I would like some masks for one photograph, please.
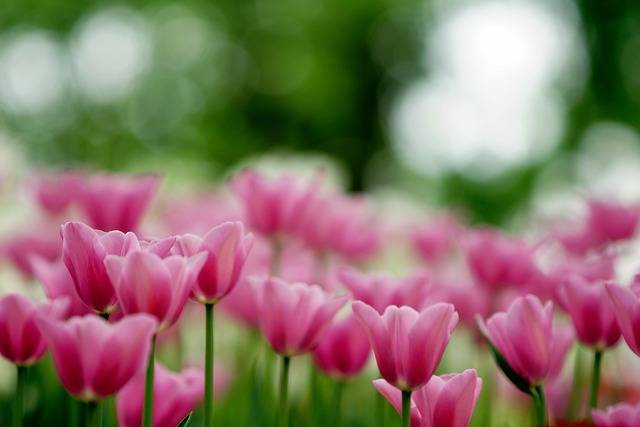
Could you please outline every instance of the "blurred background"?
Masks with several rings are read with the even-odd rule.
[[[358,0],[140,1],[114,3],[47,0],[3,0],[0,12],[0,166],[7,175],[31,168],[91,167],[116,170],[154,170],[200,180],[215,180],[246,159],[267,154],[321,157],[342,173],[346,187],[354,191],[392,189],[427,204],[444,204],[464,210],[473,222],[507,225],[525,211],[551,215],[569,200],[593,194],[613,194],[625,201],[640,201],[640,30],[640,3],[634,0],[601,1],[593,0]]]

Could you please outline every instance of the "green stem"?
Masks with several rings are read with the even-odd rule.
[[[333,402],[333,407],[335,412],[334,417],[334,427],[340,427],[342,420],[341,412],[342,414],[342,398],[344,386],[344,382],[340,380],[336,381],[333,396],[334,401]]]
[[[595,350],[594,354],[594,358],[592,376],[590,386],[590,408],[597,408],[598,402],[598,395],[600,379],[601,374],[601,370],[603,351],[601,350]]]
[[[156,334],[154,334],[151,339],[151,344],[148,357],[145,381],[144,402],[142,422],[142,427],[151,427],[153,420],[153,395],[155,358],[156,338]]]
[[[16,388],[14,402],[13,425],[15,427],[21,427],[23,422],[23,410],[24,392],[26,380],[27,367],[18,365],[17,367]]]
[[[288,384],[290,361],[290,356],[282,356],[282,365],[280,373],[279,396],[279,403],[276,423],[276,427],[288,427]]]
[[[378,391],[374,390],[375,394],[376,404],[375,418],[377,422],[378,427],[385,427],[385,399]]]
[[[85,427],[102,427],[102,419],[101,406],[99,401],[92,401],[87,403],[86,408],[86,420]]]
[[[537,385],[532,388],[532,397],[534,408],[534,426],[539,427],[546,426],[547,419],[546,412],[546,405],[544,393],[543,386]]]
[[[575,357],[573,375],[573,383],[566,418],[570,421],[576,420],[579,406],[580,407],[583,396],[583,360],[581,346],[576,346],[575,351]]]
[[[80,427],[80,422],[81,415],[82,410],[80,402],[75,399],[68,394],[69,403],[70,419],[69,425],[72,427]]]
[[[214,304],[205,304],[206,318],[205,354],[205,383],[204,418],[204,427],[213,427],[213,403],[214,361]]]
[[[402,421],[401,424],[402,427],[410,427],[411,411],[411,391],[403,390],[402,393],[402,413],[401,417]]]
[[[319,425],[319,414],[323,414],[324,410],[322,406],[323,402],[320,400],[318,382],[318,372],[315,363],[311,363],[310,366],[309,397],[309,411],[310,425],[315,427]]]

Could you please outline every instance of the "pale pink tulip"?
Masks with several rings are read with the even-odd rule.
[[[605,287],[623,337],[628,346],[636,355],[640,356],[640,287],[635,280],[633,285],[629,288],[618,286],[610,282],[605,283]]]
[[[456,247],[462,231],[462,226],[454,216],[450,215],[443,215],[415,229],[410,236],[412,248],[417,255],[424,261],[428,263],[432,263],[441,261],[451,254]]]
[[[33,274],[31,259],[37,256],[52,261],[60,257],[62,251],[62,247],[59,236],[56,232],[56,228],[50,228],[38,225],[36,231],[27,231],[15,234],[0,244],[0,256],[7,259],[25,276],[31,278]]]
[[[92,315],[72,318],[64,322],[42,317],[38,319],[39,326],[50,347],[55,367],[63,385],[69,393],[80,400],[91,401],[101,399],[116,393],[144,366],[149,350],[151,339],[157,324],[151,316],[144,314],[136,314],[124,318],[116,323],[109,323],[98,316]]]
[[[593,422],[596,427],[635,427],[640,426],[640,404],[633,405],[629,403],[623,402],[609,407],[604,410],[597,409],[592,411],[592,418]]]
[[[352,314],[344,319],[335,321],[328,327],[314,353],[314,359],[318,367],[328,375],[337,378],[347,378],[355,376],[361,372],[369,358],[370,350],[370,345],[366,332],[356,318]]]
[[[427,383],[437,368],[450,338],[452,332],[458,321],[458,316],[452,304],[440,303],[431,306],[420,312],[406,306],[400,307],[390,306],[381,315],[372,307],[360,301],[351,303],[355,314],[366,328],[379,370],[384,379],[401,390],[414,390]]]
[[[79,172],[71,171],[65,171],[61,172],[52,172],[40,173],[32,179],[30,184],[33,195],[39,206],[45,211],[51,215],[58,215],[64,213],[72,203],[79,200],[83,178]]]
[[[426,385],[414,391],[411,404],[411,427],[468,427],[482,387],[482,382],[474,369],[468,369],[461,373],[438,376],[433,376]],[[380,379],[373,381],[374,387],[390,402],[397,412],[401,412],[402,400],[401,391],[384,380]]]

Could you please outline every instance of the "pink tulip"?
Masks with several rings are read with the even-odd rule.
[[[80,195],[82,181],[82,177],[80,173],[72,171],[65,171],[63,172],[56,172],[42,173],[35,176],[31,183],[32,192],[35,199],[38,204],[43,210],[52,215],[58,215],[63,213],[71,204],[79,199]]]
[[[435,219],[428,223],[414,230],[411,236],[411,242],[413,250],[426,262],[431,263],[440,261],[452,253],[455,247],[462,231],[462,227],[456,218],[450,215],[446,215]]]
[[[191,233],[199,235],[205,234],[212,228],[225,222],[243,220],[239,207],[232,198],[230,194],[214,189],[206,189],[194,194],[190,194],[185,197],[178,197],[174,195],[161,206],[161,215],[171,234],[180,234]]]
[[[361,301],[375,308],[379,313],[383,313],[386,308],[391,305],[401,306],[406,305],[419,310],[423,307],[430,288],[429,276],[421,271],[404,278],[396,279],[386,274],[365,274],[350,268],[344,268],[337,274],[340,280],[350,292],[355,300]]]
[[[489,291],[485,288],[477,287],[470,283],[450,283],[442,281],[433,285],[430,289],[427,305],[438,302],[443,302],[453,304],[459,316],[460,323],[475,332],[477,332],[477,324],[476,319],[478,315],[485,316],[489,314],[493,297]]]
[[[93,312],[93,310],[84,303],[76,291],[73,280],[67,268],[61,260],[50,262],[42,258],[34,258],[32,261],[32,268],[35,276],[40,282],[48,299],[52,300],[67,299],[69,304],[68,317],[77,316],[82,316]]]
[[[175,323],[181,314],[192,290],[196,278],[206,259],[206,254],[201,253],[192,257],[171,256],[164,259],[155,254],[137,250],[122,256],[108,255],[104,261],[109,278],[114,285],[120,307],[125,314],[140,313],[147,313],[153,315],[158,321],[158,331],[162,331]]]
[[[159,177],[154,175],[144,176],[134,176],[98,174],[87,178],[83,184],[79,202],[91,225],[95,228],[107,231],[118,230],[125,232],[136,230],[142,216],[159,186]]]
[[[334,321],[326,331],[318,346],[314,351],[314,359],[318,367],[323,371],[329,375],[338,378],[347,378],[355,376],[361,372],[369,358],[370,350],[370,345],[366,333],[357,319],[351,315],[342,320]]]
[[[59,235],[55,232],[55,228],[51,229],[45,227],[41,229],[39,225],[36,231],[28,231],[14,235],[0,244],[0,256],[8,259],[25,277],[33,277],[33,272],[31,262],[31,258],[37,256],[52,261],[60,257],[62,250]]]
[[[0,354],[8,360],[17,365],[26,366],[34,364],[43,356],[47,348],[46,343],[37,326],[36,319],[43,314],[55,318],[61,318],[65,315],[68,305],[66,301],[62,300],[47,304],[37,305],[30,301],[26,296],[19,294],[7,294],[0,299]]]
[[[174,250],[179,254],[185,256],[191,256],[201,252],[206,253],[206,261],[199,273],[193,290],[194,299],[203,304],[212,304],[217,302],[228,294],[237,284],[241,274],[243,266],[251,248],[253,239],[252,234],[245,234],[243,225],[239,222],[227,222],[210,230],[203,238],[189,234],[179,237]]]
[[[549,302],[543,306],[539,299],[531,294],[514,300],[506,312],[499,312],[490,317],[482,327],[493,345],[505,359],[512,369],[531,385],[540,385],[546,378],[555,376],[561,369],[567,352],[573,343],[573,335],[570,329],[553,326],[553,303]]]
[[[587,221],[587,225],[593,234],[597,236],[597,240],[604,241],[616,241],[629,239],[634,236],[640,219],[640,210],[636,207],[625,206],[616,202],[592,199],[588,203],[589,213]]]
[[[268,237],[273,237],[281,233],[290,233],[297,229],[311,208],[311,202],[316,195],[317,188],[321,177],[319,173],[309,184],[285,175],[271,179],[249,168],[237,175],[231,183],[232,189],[241,202],[244,210],[244,218],[251,229]]]
[[[522,241],[506,237],[495,231],[487,230],[470,234],[466,243],[467,263],[474,279],[479,283],[493,289],[511,286],[521,286],[527,284],[535,275],[537,271],[533,256],[533,251]]]
[[[153,393],[154,404],[153,409],[153,418],[152,427],[175,427],[192,411],[193,411],[203,398],[204,387],[203,380],[203,374],[201,369],[187,369],[180,373],[174,373],[167,370],[161,365],[156,363]],[[140,371],[136,376],[124,386],[117,396],[116,405],[119,423],[123,427],[139,427],[142,422],[143,402],[145,382],[144,371]]]
[[[61,231],[63,242],[63,260],[73,280],[77,293],[84,303],[99,313],[109,313],[115,310],[116,304],[116,296],[112,283],[107,274],[104,264],[104,260],[107,255],[123,255],[132,250],[139,250],[140,246],[137,237],[132,233],[125,234],[119,231],[113,231],[105,233],[78,222],[68,222],[62,226]]]
[[[578,276],[573,276],[562,285],[558,292],[558,298],[562,307],[571,317],[577,337],[582,343],[600,350],[614,346],[620,338],[620,330],[618,326],[613,308],[608,300],[607,292],[602,281],[591,283]]]
[[[593,422],[596,427],[635,427],[640,426],[640,404],[633,405],[629,403],[623,402],[602,410],[597,409],[592,411],[592,418]]]
[[[640,334],[637,332],[640,331],[640,287],[636,281],[630,288],[626,288],[607,282],[605,286],[620,329],[623,337],[628,346],[635,354],[640,356]]]
[[[482,382],[474,369],[468,369],[461,373],[431,377],[427,384],[417,390],[412,394],[411,411],[411,427],[468,427],[482,387]],[[374,388],[388,400],[399,414],[401,411],[402,400],[401,391],[382,379],[373,381]]]
[[[151,338],[158,323],[150,316],[143,313],[126,317],[116,323],[110,323],[95,315],[75,317],[63,322],[44,317],[38,319],[39,326],[51,349],[54,364],[63,385],[69,393],[80,400],[91,401],[107,397],[119,391],[144,365],[149,349]]]
[[[258,304],[260,315],[260,326],[263,333],[275,352],[284,356],[293,356],[310,352],[315,348],[336,312],[347,302],[347,296],[337,297],[331,296],[316,285],[309,285],[302,283],[289,283],[277,278],[268,278],[262,283],[256,283],[255,289],[258,294]]]
[[[445,350],[452,332],[458,321],[458,316],[452,304],[440,303],[431,306],[420,312],[406,306],[401,307],[389,306],[381,316],[373,307],[356,300],[352,305],[355,314],[366,328],[379,370],[384,379],[401,390],[414,390],[427,383],[435,371]]]

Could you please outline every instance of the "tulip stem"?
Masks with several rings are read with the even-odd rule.
[[[535,385],[531,390],[531,394],[534,406],[534,425],[537,427],[541,427],[546,426],[546,404],[543,387],[539,385]]]
[[[375,397],[376,405],[376,411],[375,409],[377,424],[378,427],[385,427],[386,405],[385,399],[381,394],[376,391]]]
[[[144,402],[142,422],[142,427],[151,427],[153,419],[153,396],[154,374],[156,339],[156,334],[152,335],[150,348],[148,358],[145,381]]]
[[[401,427],[410,427],[411,411],[411,391],[403,390],[402,393],[402,420]]]
[[[601,350],[595,350],[594,355],[593,368],[591,381],[590,386],[590,408],[597,408],[598,402],[598,395],[600,379],[601,374],[601,370],[603,351]]]
[[[335,413],[334,414],[334,427],[340,427],[342,420],[341,421],[342,406],[342,399],[344,386],[344,382],[340,380],[336,381],[333,395],[334,403],[333,405]]]
[[[276,427],[288,427],[288,384],[290,361],[290,356],[283,356],[280,374],[279,395],[279,404],[276,423]]]
[[[87,403],[86,418],[86,427],[102,427],[102,419],[101,406],[99,401],[91,401]]]
[[[214,393],[213,389],[214,375],[214,304],[207,303],[209,304],[205,304],[206,318],[205,355],[205,389],[204,412],[204,427],[213,427],[213,403]]]
[[[13,425],[15,427],[21,427],[23,419],[23,410],[24,390],[25,386],[27,369],[25,366],[21,366],[17,365],[16,389],[15,394],[14,404]]]

